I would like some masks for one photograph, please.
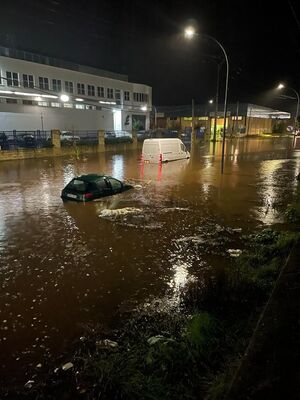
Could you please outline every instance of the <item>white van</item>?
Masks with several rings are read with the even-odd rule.
[[[144,162],[155,163],[172,161],[177,160],[190,158],[190,154],[181,140],[176,138],[167,138],[165,139],[148,139],[144,140],[143,144],[142,155]]]

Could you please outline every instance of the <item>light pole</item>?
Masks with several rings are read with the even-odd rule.
[[[287,89],[289,89],[295,93],[296,94],[297,102],[297,106],[295,115],[294,124],[294,130],[296,130],[298,126],[298,122],[299,108],[299,93],[293,88],[288,86]],[[281,90],[287,87],[282,83],[279,83],[279,85],[277,87],[278,90]]]
[[[227,106],[228,89],[229,67],[229,63],[227,54],[224,48],[220,42],[218,40],[211,36],[206,34],[198,34],[193,27],[189,27],[185,29],[185,36],[187,39],[191,39],[195,36],[200,36],[208,39],[211,40],[218,45],[221,49],[223,53],[226,63],[226,78],[225,82],[224,103],[224,117],[223,132],[222,149],[221,168],[221,172],[223,175],[224,169],[224,160],[225,148],[226,128]]]

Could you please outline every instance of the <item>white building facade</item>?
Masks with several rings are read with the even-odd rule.
[[[118,130],[149,129],[152,104],[152,88],[146,85],[128,82],[127,76],[67,62],[26,52],[0,47],[0,131],[49,130],[53,129],[66,130]]]

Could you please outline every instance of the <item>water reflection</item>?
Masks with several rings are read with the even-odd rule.
[[[201,279],[204,273],[213,273],[223,263],[226,246],[216,234],[221,225],[242,229],[244,234],[263,224],[279,222],[276,205],[289,202],[298,188],[295,176],[300,167],[300,154],[285,140],[237,140],[228,142],[224,176],[220,174],[221,142],[194,148],[190,160],[183,160],[161,165],[139,164],[140,150],[119,154],[110,153],[89,155],[79,160],[64,158],[1,163],[0,178],[0,232],[1,270],[0,321],[7,321],[0,326],[1,373],[3,377],[17,376],[20,381],[29,379],[37,362],[46,363],[65,349],[67,344],[82,333],[82,325],[88,323],[112,324],[120,306],[126,302],[134,305],[146,303],[149,298],[162,299],[167,292],[172,304],[178,302],[181,289],[192,279]],[[137,187],[125,193],[86,204],[62,203],[60,196],[62,188],[76,175],[101,172],[124,180],[131,179]],[[138,208],[143,211],[136,215],[124,214],[119,220],[100,218],[101,211],[125,208]]]

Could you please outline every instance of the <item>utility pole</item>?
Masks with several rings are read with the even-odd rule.
[[[191,146],[193,146],[195,142],[195,138],[194,123],[194,113],[195,115],[194,108],[194,99],[192,99],[192,124],[191,139]]]
[[[218,110],[219,92],[219,81],[220,71],[222,64],[217,64],[217,83],[216,88],[215,105],[215,110],[214,125],[213,142],[216,142],[217,126],[218,114]]]

